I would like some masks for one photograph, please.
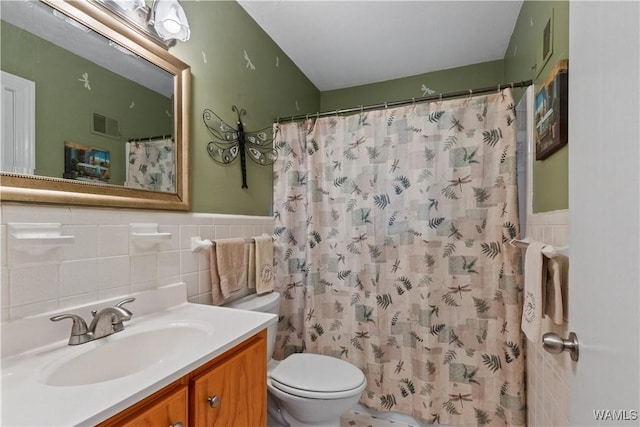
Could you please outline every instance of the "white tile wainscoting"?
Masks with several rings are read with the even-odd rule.
[[[245,238],[273,232],[273,217],[170,212],[158,211],[3,203],[0,209],[1,218],[0,243],[1,271],[0,284],[1,321],[8,321],[40,313],[144,290],[179,281],[186,282],[189,302],[211,303],[211,290],[208,252],[204,251],[195,253],[191,251],[191,237],[196,236],[206,239],[237,237]],[[62,235],[76,236],[73,244],[42,249],[38,247],[28,248],[13,247],[8,242],[8,223],[62,223]],[[131,223],[158,223],[158,231],[171,233],[171,238],[147,247],[133,244],[130,240],[130,228]]]
[[[572,362],[567,353],[555,354],[548,353],[543,349],[541,341],[535,344],[527,340],[527,380],[528,426],[533,427],[561,427],[569,425],[568,416],[568,408]],[[570,245],[568,239],[569,234],[568,225],[569,211],[563,210],[531,215],[527,217],[527,229],[525,235],[532,239],[559,247]],[[564,338],[568,336],[570,329],[567,320],[567,312],[564,312],[565,320],[564,324],[559,326],[550,321],[548,317],[544,317],[541,329],[542,333],[554,332]],[[569,298],[566,294],[562,298]]]
[[[93,208],[4,203],[0,208],[1,217],[0,242],[1,273],[0,282],[1,320],[7,321],[66,307],[152,288],[161,285],[181,281],[186,282],[189,302],[211,303],[208,253],[192,253],[190,238],[196,236],[206,239],[234,237],[248,237],[273,232],[274,222],[272,217]],[[571,373],[571,361],[565,354],[553,355],[543,350],[542,345],[527,342],[528,426],[568,426],[569,377]],[[8,252],[7,223],[53,223],[63,224],[63,235],[75,235],[75,242],[43,253],[34,254],[25,249]],[[529,215],[525,236],[557,246],[568,246],[568,210]],[[133,223],[159,223],[159,232],[171,232],[171,238],[149,249],[142,249],[131,244],[129,226]],[[542,331],[554,331],[562,336],[568,336],[569,325],[555,326],[545,318]]]

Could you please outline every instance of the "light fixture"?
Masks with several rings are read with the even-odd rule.
[[[186,16],[182,7],[177,0],[155,0],[153,7],[153,26],[158,35],[165,41],[174,39],[182,41],[187,41],[190,37],[190,28]]]
[[[177,0],[154,0],[151,7],[147,6],[144,0],[93,0],[99,5],[123,19],[126,23],[149,39],[166,49],[175,44],[175,40],[186,41],[190,36],[190,28],[183,8]]]

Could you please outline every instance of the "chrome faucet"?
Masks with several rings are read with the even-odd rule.
[[[70,345],[76,345],[81,344],[101,338],[112,334],[124,330],[123,322],[130,320],[133,315],[130,311],[122,307],[125,304],[135,301],[135,298],[128,298],[121,301],[112,307],[106,307],[99,312],[95,310],[92,311],[93,318],[88,328],[83,318],[74,314],[64,314],[51,317],[50,320],[54,321],[58,321],[69,318],[73,320],[73,323],[70,336],[68,343]]]

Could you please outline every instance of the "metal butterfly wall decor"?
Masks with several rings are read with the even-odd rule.
[[[270,127],[254,132],[245,132],[241,117],[247,114],[245,109],[239,110],[234,104],[231,110],[237,113],[237,130],[229,125],[210,109],[205,109],[203,115],[203,121],[213,139],[207,146],[208,155],[216,162],[225,165],[231,163],[240,155],[242,178],[242,188],[248,188],[246,180],[246,155],[257,164],[264,166],[272,165],[277,158],[277,152],[272,146],[273,137],[269,136]]]

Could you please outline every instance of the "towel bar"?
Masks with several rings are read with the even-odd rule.
[[[191,237],[191,251],[194,252],[201,250],[208,249],[215,245],[215,242],[211,240],[204,240],[199,237]],[[253,238],[245,238],[243,242],[250,244],[255,242]]]
[[[569,256],[569,246],[557,247],[550,245],[545,245],[541,252],[548,258],[552,258],[562,255],[568,258]],[[515,247],[524,248],[528,247],[530,241],[527,239],[517,240],[519,239],[513,239],[509,241],[509,244]]]

